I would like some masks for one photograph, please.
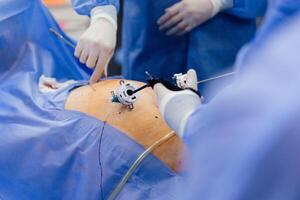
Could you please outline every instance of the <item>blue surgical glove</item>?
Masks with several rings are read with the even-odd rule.
[[[157,102],[161,113],[166,122],[169,126],[172,129],[181,137],[183,136],[185,127],[189,117],[201,104],[201,98],[194,92],[188,89],[180,91],[172,91],[168,89],[161,83],[157,83],[154,87],[154,90],[157,96]],[[187,74],[187,87],[194,89],[192,90],[197,90],[197,73],[193,70],[189,70]]]
[[[166,35],[181,35],[186,33],[190,31],[201,24],[205,22],[214,16],[221,11],[229,8],[233,7],[233,0],[183,0],[166,9],[165,13],[158,21],[159,29],[163,31],[167,31]]]

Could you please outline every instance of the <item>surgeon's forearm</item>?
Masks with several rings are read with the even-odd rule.
[[[233,6],[233,0],[211,0],[211,1],[213,5],[214,10],[213,13],[216,14],[221,11],[232,8]]]
[[[115,28],[117,29],[117,11],[116,7],[111,5],[106,5],[108,6],[99,6],[92,9],[90,14],[91,18],[91,23],[92,23],[98,19],[103,18],[107,20],[111,23],[112,23]]]

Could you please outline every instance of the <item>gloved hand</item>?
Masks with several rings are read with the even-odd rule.
[[[167,35],[182,35],[190,31],[197,26],[205,22],[209,19],[216,15],[219,11],[227,9],[233,6],[233,0],[183,0],[166,9],[165,13],[158,21],[159,29],[163,31],[167,30]]]
[[[189,117],[201,104],[201,100],[199,96],[194,92],[188,89],[180,91],[174,91],[168,90],[162,83],[158,83],[154,86],[154,90],[157,96],[157,100],[160,111],[163,117],[169,126],[171,128],[182,138],[184,131],[186,123]],[[187,74],[187,86],[197,91],[197,73],[193,70],[189,70]]]
[[[107,76],[107,67],[114,53],[115,48],[116,44],[117,30],[117,11],[114,6],[108,5],[110,6],[101,6],[94,8],[91,12],[91,22],[89,27],[81,37],[76,47],[75,52],[75,56],[79,59],[81,63],[86,64],[90,68],[95,68],[90,80],[90,83],[94,83],[98,81],[100,77],[104,74]]]

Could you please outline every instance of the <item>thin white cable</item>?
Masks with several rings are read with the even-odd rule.
[[[109,197],[108,200],[115,200],[124,187],[128,180],[140,165],[145,158],[154,150],[162,144],[167,141],[172,137],[175,135],[176,135],[174,131],[172,131],[157,141],[142,153],[132,165],[112,192]]]

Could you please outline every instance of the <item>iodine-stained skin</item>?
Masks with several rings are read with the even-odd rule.
[[[131,165],[145,149],[145,148],[121,131],[107,124],[103,127],[104,123],[100,120],[81,112],[66,110],[62,108],[71,88],[82,86],[85,81],[79,82],[75,85],[54,95],[46,95],[40,92],[38,86],[38,80],[43,73],[48,77],[55,77],[59,81],[72,80],[89,80],[89,74],[84,67],[79,64],[73,55],[73,51],[62,42],[56,39],[48,30],[53,27],[63,34],[47,10],[39,0],[27,0],[9,1],[5,0],[0,2],[0,56],[1,60],[0,71],[0,186],[0,199],[37,200],[43,199],[50,200],[70,199],[80,200],[84,199],[93,200],[106,199]],[[118,199],[175,199],[170,190],[182,179],[163,162],[156,157],[150,154],[129,180]]]
[[[148,88],[138,93],[138,98],[134,105],[134,109],[130,110],[125,106],[119,103],[114,103],[110,100],[112,99],[111,91],[117,91],[120,86],[120,80],[116,79],[114,80],[110,80],[102,81],[96,84],[83,86],[75,89],[71,92],[66,101],[65,108],[69,110],[73,110],[82,112],[101,120],[114,127],[122,132],[144,147],[147,148],[172,131],[163,120],[156,105],[155,95],[152,89]],[[172,169],[176,171],[180,170],[183,158],[181,153],[185,152],[185,146],[175,134],[170,140],[163,144],[152,153],[156,156]],[[146,84],[144,83],[133,81],[126,81],[134,84],[137,88]]]

